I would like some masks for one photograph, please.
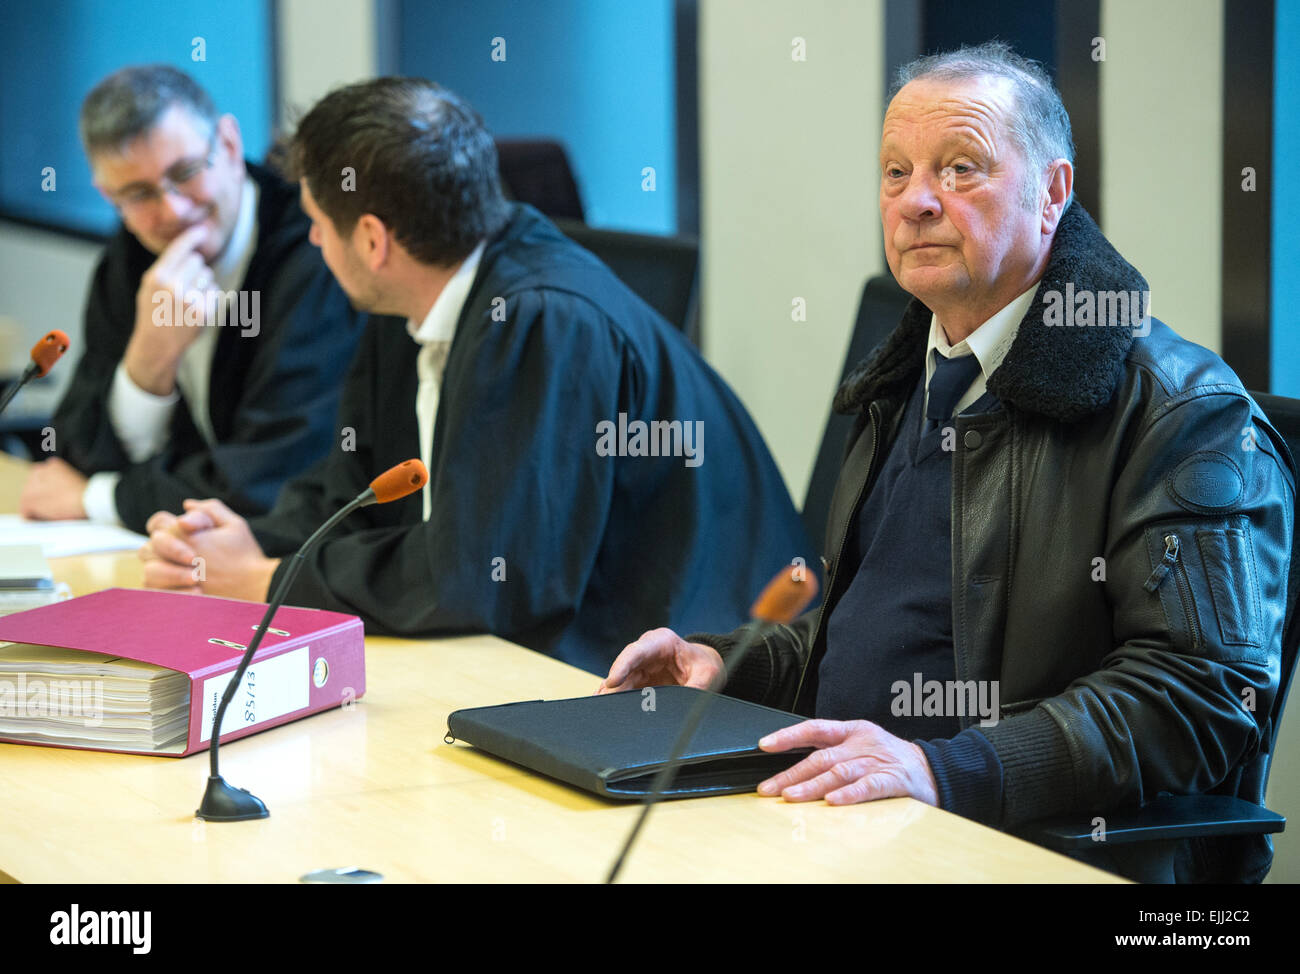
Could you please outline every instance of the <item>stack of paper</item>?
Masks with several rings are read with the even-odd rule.
[[[0,736],[28,742],[129,751],[176,753],[184,749],[189,716],[190,681],[186,674],[163,667],[98,653],[18,643],[0,643]]]
[[[40,545],[2,545],[0,549],[0,616],[46,605],[69,597],[68,586],[61,584],[56,586]]]
[[[148,538],[121,527],[95,523],[84,520],[30,521],[13,514],[0,514],[0,536],[6,544],[40,545],[48,558],[138,549]]]

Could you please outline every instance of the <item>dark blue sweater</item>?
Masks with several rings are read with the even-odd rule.
[[[1002,769],[991,743],[974,728],[963,732],[956,714],[925,714],[914,704],[912,688],[917,680],[946,682],[955,679],[951,602],[951,458],[941,429],[922,432],[923,376],[908,400],[897,437],[852,524],[844,564],[858,563],[858,570],[828,619],[826,655],[820,664],[816,716],[836,720],[870,719],[897,737],[916,741],[933,764],[958,771],[935,772],[942,807],[955,807],[958,794],[976,799],[977,818],[993,819],[1000,798]],[[996,398],[987,393],[966,411],[979,412],[996,407]],[[903,681],[908,689],[895,691],[895,682]],[[947,446],[959,442],[950,434]],[[946,761],[933,760],[943,751]]]

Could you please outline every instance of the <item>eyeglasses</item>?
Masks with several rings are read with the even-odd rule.
[[[217,144],[217,133],[214,129],[210,139],[206,155],[202,158],[182,159],[166,171],[158,185],[140,185],[110,196],[114,206],[123,211],[139,211],[151,206],[168,194],[174,192],[186,195],[195,188],[191,185],[214,164]]]

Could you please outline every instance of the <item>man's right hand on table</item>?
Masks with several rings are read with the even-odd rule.
[[[607,676],[595,693],[619,692],[649,686],[680,685],[704,689],[720,689],[726,678],[724,663],[719,653],[711,647],[697,643],[688,643],[670,629],[660,628],[645,633],[638,639],[624,648],[615,660]]]

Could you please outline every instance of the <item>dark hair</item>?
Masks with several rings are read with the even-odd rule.
[[[496,233],[507,220],[507,205],[501,192],[495,144],[475,110],[458,95],[425,79],[386,77],[344,87],[327,94],[301,121],[289,146],[289,172],[292,179],[304,178],[317,205],[343,235],[351,232],[361,215],[369,213],[381,219],[408,252],[421,262],[446,266],[466,258],[479,241]]]
[[[1016,102],[1008,132],[1030,165],[1025,192],[1026,202],[1031,206],[1037,192],[1037,180],[1052,160],[1062,158],[1074,163],[1075,153],[1069,116],[1049,75],[1037,62],[1022,57],[1005,41],[989,41],[977,46],[964,46],[958,50],[919,57],[898,69],[889,92],[890,100],[907,83],[914,80],[962,81],[987,76],[1006,78],[1012,82]],[[1073,191],[1066,203],[1067,210],[1073,199]]]
[[[168,109],[174,106],[184,107],[197,119],[215,128],[219,115],[210,96],[187,74],[171,66],[158,64],[123,68],[106,77],[91,90],[82,103],[79,120],[79,130],[82,143],[88,157],[100,151],[119,152],[127,143],[151,129]]]

